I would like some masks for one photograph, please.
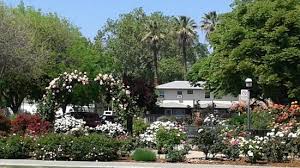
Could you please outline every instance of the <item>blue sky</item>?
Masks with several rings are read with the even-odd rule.
[[[157,11],[161,11],[167,15],[185,15],[193,18],[198,25],[203,14],[214,10],[220,13],[227,12],[231,10],[230,5],[233,0],[23,0],[26,6],[32,6],[36,8],[40,9],[45,12],[55,12],[59,14],[59,15],[68,19],[74,24],[79,27],[84,36],[93,39],[97,32],[106,22],[108,18],[114,19],[118,18],[119,14],[125,13],[129,12],[135,8],[142,7],[147,13],[151,13]],[[15,6],[19,4],[20,0],[4,0],[5,4],[9,6]],[[203,43],[204,40],[204,35],[200,31],[200,38]]]

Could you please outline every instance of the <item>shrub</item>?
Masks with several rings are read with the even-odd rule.
[[[74,137],[69,135],[59,134],[48,134],[45,136],[41,136],[36,139],[33,153],[33,157],[36,159],[43,160],[70,160],[70,154],[72,153],[71,148],[73,143]]]
[[[77,119],[74,117],[70,115],[61,115],[63,116],[58,116],[60,117],[56,119],[54,123],[54,131],[58,133],[67,133],[71,134],[82,135],[88,131],[85,128],[85,126],[86,122],[82,119]]]
[[[115,137],[119,135],[125,135],[126,133],[124,127],[119,123],[113,123],[109,121],[105,121],[105,124],[99,125],[95,127],[95,129],[96,131],[107,135],[111,137]]]
[[[240,115],[236,114],[229,119],[228,118],[227,124],[231,125],[232,126],[236,126],[238,127],[246,125],[247,121],[247,115],[248,114],[244,113]]]
[[[274,120],[274,116],[270,113],[266,111],[260,111],[252,113],[252,119],[251,119],[253,126],[254,129],[258,129],[261,130],[265,129],[269,129],[271,125]]]
[[[32,145],[32,141],[30,138],[18,136],[19,135],[15,135],[2,139],[0,142],[0,158],[5,159],[25,159],[30,157],[30,154]]]
[[[157,146],[160,151],[161,148],[165,148],[168,152],[168,150],[172,150],[174,146],[179,144],[183,141],[186,140],[186,135],[182,132],[176,129],[174,129],[168,130],[164,128],[160,128],[157,132],[156,135]]]
[[[169,162],[183,162],[185,160],[187,152],[186,150],[172,150],[168,151],[168,152],[166,156],[166,160]]]
[[[223,148],[222,152],[225,156],[227,159],[236,160],[238,157],[239,159],[240,151],[239,140],[237,139],[232,138],[230,141],[227,138],[224,142],[224,150]]]
[[[140,134],[140,142],[141,142],[148,146],[152,147],[157,145],[156,135],[159,129],[164,128],[162,129],[171,130],[177,130],[181,132],[182,133],[184,133],[183,128],[183,127],[175,122],[169,122],[171,121],[165,122],[156,121],[151,124],[143,134]]]
[[[51,125],[48,121],[42,120],[40,116],[36,114],[34,115],[32,115],[27,113],[23,113],[18,115],[17,114],[16,118],[11,121],[12,128],[11,128],[13,133],[16,133],[22,135],[40,135],[46,133],[50,130],[51,126]]]
[[[10,120],[0,113],[0,137],[3,136],[7,135],[10,131],[11,127],[11,123]]]
[[[156,155],[155,153],[148,149],[139,148],[135,150],[133,154],[133,156],[132,156],[135,161],[155,161],[156,159]]]
[[[130,137],[124,136],[121,136],[117,137],[117,138],[120,143],[120,152],[122,156],[128,156],[131,152],[132,151],[136,148],[138,142],[136,141],[137,139]]]
[[[221,135],[221,133],[220,128],[216,127],[202,127],[198,132],[198,136],[193,140],[193,144],[197,146],[205,155],[205,159],[208,159],[208,154],[212,154],[214,156],[218,153],[222,151],[224,148],[223,142],[223,138]]]
[[[47,134],[49,135],[39,137],[36,141],[35,149],[33,155],[35,159],[50,160],[70,160],[89,161],[93,161],[97,160],[102,161],[107,161],[114,160],[118,158],[118,152],[120,148],[120,142],[114,139],[98,134],[91,134],[87,136],[80,136],[78,137],[73,135],[59,134]]]
[[[112,138],[104,136],[105,135],[95,134],[91,134],[87,136],[81,136],[77,138],[75,138],[73,143],[71,147],[72,154],[71,155],[71,159],[74,160],[91,161],[95,160],[102,161],[107,161],[116,160],[118,157],[118,153],[121,145],[120,142]]]
[[[139,135],[145,132],[146,130],[149,126],[149,124],[145,123],[143,119],[139,118],[138,118],[134,120],[133,125],[133,134],[138,136]]]

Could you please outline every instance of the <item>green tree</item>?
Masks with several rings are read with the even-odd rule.
[[[200,28],[205,32],[206,32],[206,38],[208,39],[210,34],[214,31],[215,31],[217,23],[218,23],[218,13],[217,15],[216,11],[211,11],[213,12],[209,12],[202,17],[202,20],[200,24]]]
[[[191,18],[184,16],[180,16],[176,18],[175,17],[176,27],[176,33],[178,37],[178,43],[182,50],[183,61],[185,77],[186,77],[188,71],[187,62],[187,50],[194,42],[196,35],[197,35],[195,30],[197,26],[196,26],[195,22]]]
[[[159,51],[161,47],[162,40],[164,39],[164,32],[163,34],[157,22],[155,21],[151,22],[150,21],[147,27],[147,33],[142,40],[142,41],[146,41],[149,45],[153,53],[153,60],[152,60],[154,68],[154,85],[157,86],[158,84],[158,59]]]
[[[171,82],[175,80],[183,80],[184,78],[184,68],[180,62],[180,60],[181,59],[173,57],[175,58],[163,58],[160,62],[160,67],[159,72],[161,82],[164,83]]]
[[[47,55],[43,49],[38,49],[34,47],[33,32],[26,28],[25,19],[15,16],[11,9],[6,7],[2,4],[0,4],[0,49],[0,94],[1,102],[5,102],[5,105],[11,108],[14,113],[18,112],[19,107],[26,96],[31,93],[33,88],[37,85],[37,80],[42,74],[42,67],[44,66],[47,59]]]
[[[300,99],[300,61],[300,1],[296,0],[280,1],[282,0],[256,0],[245,3],[239,3],[234,7],[232,12],[227,13],[221,16],[218,27],[210,36],[211,45],[214,49],[210,62],[211,68],[207,68],[207,62],[201,60],[194,68],[194,75],[198,75],[204,77],[208,82],[213,90],[220,93],[231,93],[238,96],[240,89],[245,87],[244,80],[248,77],[253,78],[252,96],[259,98],[271,98],[276,102],[286,103],[289,100]]]

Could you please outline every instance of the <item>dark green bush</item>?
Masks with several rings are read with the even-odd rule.
[[[256,112],[253,112],[252,115],[251,119],[253,126],[254,129],[258,129],[261,130],[266,129],[270,129],[271,127],[271,125],[274,120],[274,116],[270,113],[266,111],[260,111]]]
[[[2,136],[6,136],[10,131],[11,127],[11,123],[9,119],[2,114],[0,112],[0,137]]]
[[[49,135],[42,136],[36,139],[35,145],[34,148],[33,156],[35,159],[48,160],[70,160],[70,153],[72,153],[71,148],[75,137],[70,135],[60,134],[47,134]]]
[[[186,150],[172,150],[168,151],[168,152],[166,156],[166,160],[169,162],[183,162],[185,160],[187,152]]]
[[[136,118],[138,119],[134,119],[133,126],[133,131],[134,135],[138,136],[139,135],[145,132],[146,130],[149,126],[149,124],[144,122],[144,120],[140,118]]]
[[[97,160],[102,161],[107,161],[114,160],[118,158],[118,152],[122,146],[120,142],[112,138],[110,138],[100,134],[91,134],[87,136],[78,136],[80,137],[70,135],[60,134],[49,134],[49,135],[38,138],[36,142],[35,149],[33,153],[34,154],[34,158],[38,159],[47,160],[68,160],[91,161]]]
[[[135,150],[132,157],[135,161],[155,161],[156,159],[156,154],[150,150],[149,149],[139,148]]]
[[[74,139],[71,149],[72,150],[71,157],[72,160],[76,160],[91,161],[95,160],[102,161],[109,161],[118,159],[118,153],[121,146],[120,142],[112,138],[107,137],[103,135],[96,134],[92,134],[88,136],[82,136]]]
[[[30,138],[14,135],[0,140],[0,158],[3,159],[25,159],[30,157],[30,154],[32,145],[32,141]]]
[[[247,115],[248,114],[244,113],[240,115],[236,114],[230,118],[228,119],[227,124],[232,126],[236,126],[238,127],[243,126],[247,124]]]

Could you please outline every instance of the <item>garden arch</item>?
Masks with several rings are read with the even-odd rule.
[[[68,103],[67,97],[72,93],[74,86],[78,84],[85,85],[89,84],[90,82],[85,72],[83,73],[76,70],[71,73],[66,72],[60,75],[56,78],[51,81],[46,89],[46,93],[43,97],[42,101],[39,106],[39,111],[42,116],[47,120],[53,122],[55,119],[55,113],[58,109],[62,107],[66,107]],[[100,87],[100,90],[104,93],[106,97],[106,101],[113,100],[115,109],[118,113],[119,116],[127,121],[127,129],[130,134],[132,131],[132,122],[133,117],[137,110],[137,106],[136,99],[129,90],[129,86],[125,86],[125,84],[120,80],[115,78],[111,75],[105,74],[98,74],[94,80]]]

